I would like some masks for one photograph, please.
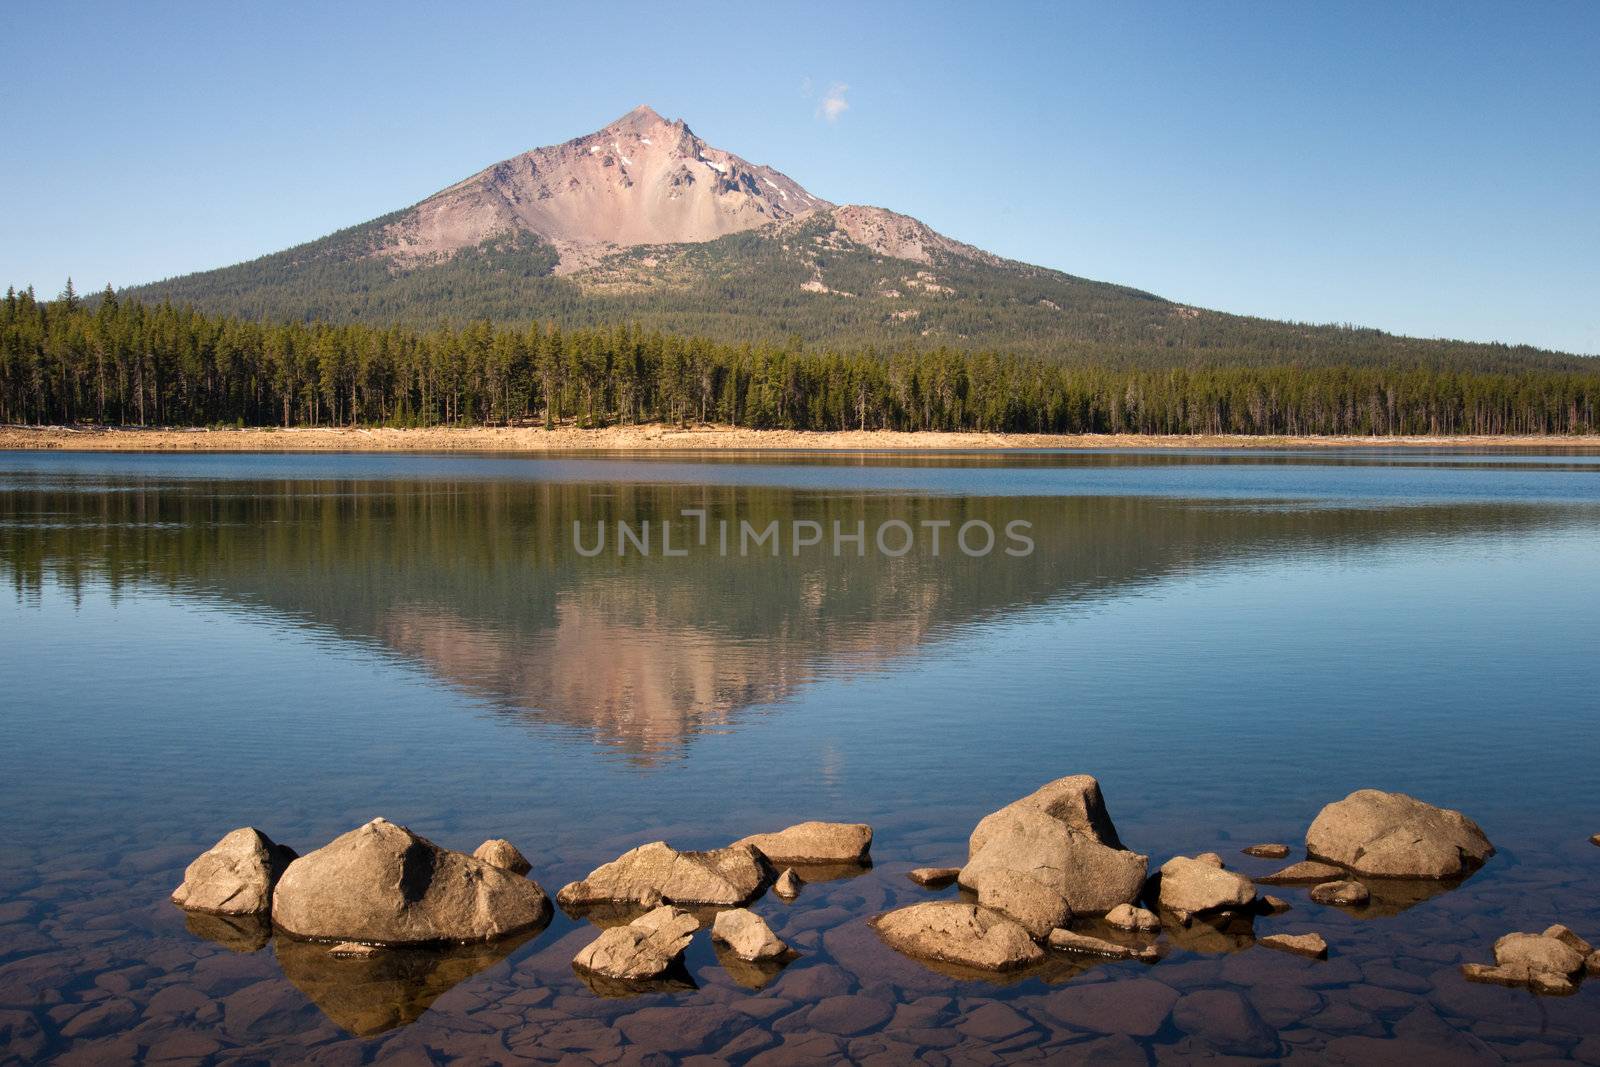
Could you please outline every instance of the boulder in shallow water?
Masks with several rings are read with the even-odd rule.
[[[473,853],[473,857],[491,865],[508,871],[515,875],[524,876],[530,873],[532,865],[514,845],[505,839],[490,839],[482,843]]]
[[[717,850],[681,852],[660,841],[636,847],[590,873],[585,879],[568,884],[558,893],[558,900],[565,908],[581,908],[597,904],[633,903],[653,899],[670,905],[733,907],[747,904],[763,891],[775,875],[764,853],[748,845],[736,845]]]
[[[1496,963],[1503,967],[1521,967],[1533,972],[1545,972],[1570,977],[1582,972],[1586,955],[1558,937],[1548,935],[1516,932],[1505,935],[1496,941],[1494,948]]]
[[[870,825],[813,821],[808,821],[771,833],[756,834],[737,841],[734,845],[750,845],[758,849],[775,865],[843,864],[868,862],[873,833]]]
[[[1297,935],[1287,934],[1275,934],[1260,938],[1257,943],[1264,946],[1314,959],[1327,959],[1328,947],[1325,939],[1315,933]]]
[[[1254,879],[1258,883],[1272,885],[1314,883],[1333,880],[1343,877],[1346,873],[1343,868],[1327,863],[1315,860],[1307,860],[1296,863],[1267,875]]]
[[[188,910],[227,915],[268,915],[271,911],[274,886],[296,855],[292,849],[275,843],[265,834],[251,826],[229,832],[212,847],[189,864],[182,883],[172,894],[173,902]]]
[[[658,978],[679,963],[699,924],[692,913],[664,904],[627,924],[603,930],[598,938],[580,951],[573,961],[575,968],[608,978],[626,981],[645,981]]]
[[[992,869],[979,874],[974,882],[979,905],[999,913],[1018,923],[1035,939],[1042,939],[1053,930],[1067,925],[1072,920],[1072,913],[1061,895],[1029,875],[1001,869]]]
[[[773,891],[781,900],[792,901],[799,896],[804,883],[792,868],[785,868],[775,881],[773,885]]]
[[[1153,945],[1127,945],[1061,928],[1049,932],[1048,943],[1050,947],[1059,951],[1116,960],[1135,959],[1147,962],[1153,962],[1159,959],[1159,950]]]
[[[714,940],[725,945],[740,959],[750,962],[781,959],[792,954],[792,949],[776,936],[762,918],[748,909],[738,908],[718,912],[713,922],[712,935]]]
[[[1102,915],[1118,904],[1136,901],[1146,877],[1148,857],[1125,850],[1107,813],[1098,783],[1092,776],[1079,775],[1060,778],[982,819],[969,838],[969,858],[959,877],[960,885],[976,891],[984,874],[997,870],[1029,876],[1060,898],[1069,915]]]
[[[483,942],[540,927],[550,918],[550,903],[538,883],[462,853],[445,849],[407,829],[379,817],[289,864],[275,890],[273,916],[277,925],[293,936],[314,940],[353,941],[385,945]]]
[[[1255,902],[1255,885],[1243,875],[1224,869],[1213,856],[1191,858],[1179,856],[1168,860],[1160,869],[1159,900],[1161,907],[1170,910],[1184,920],[1193,915],[1225,911],[1237,911],[1248,907]]]
[[[1325,905],[1348,906],[1359,906],[1367,903],[1370,898],[1370,891],[1362,882],[1351,880],[1338,880],[1318,884],[1311,889],[1309,895],[1314,902]]]
[[[1563,926],[1557,925],[1540,934],[1517,932],[1505,935],[1495,942],[1495,965],[1469,963],[1461,966],[1463,976],[1472,981],[1527,987],[1545,995],[1566,995],[1576,991],[1578,978],[1585,971],[1587,962],[1582,948],[1588,947],[1588,943]]]
[[[912,957],[986,971],[1008,971],[1039,962],[1045,955],[1021,925],[999,914],[971,904],[940,900],[911,905],[876,917],[870,923],[891,947]]]
[[[1528,985],[1531,976],[1526,968],[1503,967],[1498,965],[1471,962],[1461,964],[1460,971],[1465,979],[1472,982],[1510,986]]]
[[[1146,909],[1127,904],[1122,904],[1110,910],[1103,919],[1109,925],[1119,930],[1144,932],[1157,931],[1161,928],[1160,919],[1156,914]]]
[[[1380,877],[1430,879],[1447,879],[1462,876],[1484,863],[1495,850],[1478,825],[1460,812],[1431,805],[1401,793],[1367,789],[1358,791],[1323,808],[1307,831],[1306,842],[1308,854],[1337,863],[1357,873]]]
[[[1569,928],[1561,924],[1553,924],[1544,931],[1542,936],[1559,940],[1583,956],[1589,956],[1594,950],[1594,946]]]
[[[1243,848],[1242,853],[1260,858],[1281,859],[1287,857],[1290,851],[1289,846],[1279,843],[1262,843]]]
[[[956,867],[923,867],[910,870],[906,876],[915,883],[926,888],[942,888],[954,882],[959,876],[962,868]]]

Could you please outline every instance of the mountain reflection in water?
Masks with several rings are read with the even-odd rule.
[[[1176,499],[1163,497],[897,495],[759,486],[461,480],[185,481],[133,476],[80,484],[15,480],[0,495],[0,566],[21,590],[102,578],[113,586],[152,585],[190,596],[263,610],[399,655],[515,716],[573,727],[643,763],[671,756],[696,734],[732,728],[748,710],[781,702],[818,676],[878,668],[970,625],[1050,606],[1057,611],[1211,567],[1271,558],[1325,558],[1406,541],[1529,533],[1572,519],[1573,509],[1535,503],[1440,503],[1405,506],[1330,506],[1317,502]],[[829,544],[794,550],[785,532],[780,554],[720,552],[714,536],[681,557],[616,553],[616,524],[677,523],[679,538],[696,524],[681,514],[698,508],[712,523],[816,521],[824,531],[866,524],[868,546],[834,555]],[[998,530],[1023,520],[1036,547],[1030,555],[967,556],[953,547],[950,531],[977,519]],[[870,532],[888,521],[949,524],[937,558],[925,538],[899,559],[877,552]],[[598,523],[613,531],[604,554],[587,559],[574,549],[573,523],[581,523],[590,546]]]

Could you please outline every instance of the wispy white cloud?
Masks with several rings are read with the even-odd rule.
[[[830,123],[835,123],[849,109],[850,105],[846,98],[849,86],[841,82],[835,82],[830,86],[818,105],[816,114]]]

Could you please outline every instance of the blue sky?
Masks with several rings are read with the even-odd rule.
[[[501,158],[591,131],[643,101],[688,123],[712,144],[778,167],[824,198],[894,207],[956,237],[1005,255],[1219,309],[1302,321],[1359,323],[1419,335],[1519,341],[1600,354],[1600,3],[1527,4],[785,5],[460,5],[446,15],[423,5],[8,4],[0,8],[0,190],[0,280],[55,293],[69,272],[80,289],[132,283],[248,259],[409,204]]]

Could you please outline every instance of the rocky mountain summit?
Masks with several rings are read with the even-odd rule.
[[[706,143],[681,119],[668,120],[644,104],[597,131],[554,146],[537,148],[498,163],[430,197],[386,222],[369,254],[406,266],[438,262],[496,239],[528,235],[548,244],[557,253],[556,275],[578,274],[601,264],[609,255],[633,248],[706,243],[733,234],[769,227],[789,252],[818,269],[802,288],[810,292],[833,292],[822,281],[818,255],[862,248],[879,256],[927,265],[946,255],[997,266],[1003,259],[944,236],[916,219],[880,207],[833,204],[815,196],[785,174]],[[927,273],[896,281],[911,288],[939,286]],[[665,247],[642,264],[647,269],[659,266]]]
[[[372,254],[403,262],[436,260],[509,234],[531,234],[551,244],[560,253],[559,272],[568,273],[610,251],[639,245],[705,242],[726,235],[804,217],[831,207],[782,173],[707,144],[680,119],[668,121],[648,106],[640,106],[596,132],[553,146],[537,148],[498,163],[422,201],[385,225]]]

